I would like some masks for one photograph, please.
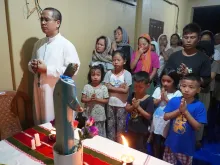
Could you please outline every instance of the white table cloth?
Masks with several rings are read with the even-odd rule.
[[[117,160],[121,160],[120,159],[122,155],[127,153],[133,156],[134,156],[135,160],[134,159],[133,165],[169,165],[169,163],[163,161],[151,156],[133,149],[131,148],[127,148],[124,146],[120,144],[99,136],[95,136],[94,138],[90,139],[86,139],[83,143],[83,145],[95,151],[99,152],[112,158]],[[24,153],[14,146],[9,143],[5,140],[1,140],[3,141],[0,141],[0,164],[13,165],[39,165],[44,164],[44,163]],[[47,123],[40,126],[43,127],[47,129],[52,129],[52,125],[49,123]],[[74,133],[77,135],[76,133],[77,131]]]

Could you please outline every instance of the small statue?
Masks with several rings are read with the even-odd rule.
[[[63,155],[68,155],[73,153],[75,148],[74,139],[74,131],[72,126],[72,122],[74,119],[74,114],[73,110],[76,111],[81,111],[83,110],[80,106],[77,96],[76,87],[74,81],[72,78],[77,70],[78,69],[78,65],[76,64],[70,63],[66,69],[63,76],[62,74],[59,79],[55,86],[53,97],[54,97],[55,122],[56,134],[56,141],[54,149],[60,154]]]
[[[78,64],[76,64],[70,63],[67,67],[63,75],[70,77],[73,77],[78,68]]]

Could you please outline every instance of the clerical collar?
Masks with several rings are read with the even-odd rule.
[[[48,44],[52,42],[56,39],[62,35],[59,33],[55,36],[53,37],[47,37],[48,39]]]

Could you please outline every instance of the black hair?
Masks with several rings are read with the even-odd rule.
[[[217,45],[220,43],[216,42],[217,39],[218,41],[220,37],[220,33],[216,33],[214,36],[214,43]]]
[[[201,30],[200,26],[198,24],[194,23],[191,23],[187,25],[183,28],[183,35],[185,35],[189,33],[197,33],[198,35],[199,36],[200,36]]]
[[[119,30],[123,33],[122,27],[120,26],[118,26],[114,31],[115,34],[117,30]]]
[[[158,39],[160,40],[161,38],[165,36],[168,41],[168,36],[165,34],[161,34],[163,35],[160,35]]]
[[[155,48],[156,46],[156,44],[155,43],[151,43],[151,46],[152,44]]]
[[[151,49],[153,46],[156,52],[156,48],[155,44],[151,43],[151,47],[152,45]]]
[[[138,44],[140,39],[144,39],[149,43],[147,44],[151,44],[149,40],[146,38],[142,36],[138,38]]]
[[[108,43],[107,38],[105,36],[101,36],[97,38],[96,41],[96,45],[100,39],[103,39],[105,42],[105,51],[107,47],[107,43],[108,45],[107,41]]]
[[[160,77],[160,81],[161,81],[163,76],[166,75],[172,78],[174,82],[174,84],[173,84],[176,89],[178,88],[180,78],[178,74],[174,69],[170,68],[164,68],[162,72]],[[162,82],[161,83],[162,85]]]
[[[113,52],[112,57],[112,58],[117,54],[119,54],[123,59],[124,60],[126,61],[126,57],[123,51],[119,50],[117,50]]]
[[[144,71],[140,71],[136,73],[135,73],[133,77],[134,82],[144,82],[145,84],[149,84],[150,82],[150,78],[149,73],[148,73]]]
[[[180,34],[175,33],[171,35],[170,40],[171,40],[173,36],[176,36],[178,38],[178,42],[177,45],[180,46],[181,44],[180,45],[181,39],[179,35]],[[171,44],[171,43],[170,42],[170,44]]]
[[[48,10],[53,12],[53,16],[52,16],[56,22],[57,21],[59,20],[60,21],[60,25],[61,25],[62,19],[62,15],[60,11],[56,9],[51,7],[48,7],[43,10]],[[60,29],[60,26],[59,27]]]
[[[151,41],[156,41],[154,37],[151,37]]]
[[[100,82],[102,82],[104,78],[105,74],[103,65],[101,64],[92,66],[91,65],[87,78],[89,85],[92,81],[91,78],[92,70],[100,70],[101,72],[101,78]]]
[[[194,74],[195,73],[191,73],[187,75],[182,77],[181,80],[187,80],[196,81],[199,85],[198,84],[199,88],[201,84],[201,80],[200,77]]]
[[[209,35],[211,39],[212,44],[214,44],[214,35],[211,31],[207,30],[203,31],[202,31],[200,36],[201,38],[205,35]]]
[[[201,37],[204,35],[209,35],[211,39],[215,40],[214,39],[214,35],[211,31],[207,30],[201,32]]]
[[[178,40],[180,40],[180,38],[179,34],[175,33],[171,35],[170,40],[173,36],[177,36]]]
[[[206,41],[199,41],[199,42],[196,47],[197,49],[198,50],[204,53],[209,57],[213,57],[212,56],[214,53],[214,48],[215,50],[214,46],[214,42]]]
[[[178,47],[179,46],[183,46],[183,42],[181,38],[179,41]]]

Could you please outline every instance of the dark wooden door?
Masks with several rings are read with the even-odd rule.
[[[164,22],[158,20],[150,19],[149,30],[149,35],[157,41],[158,37],[163,33],[164,29]]]

